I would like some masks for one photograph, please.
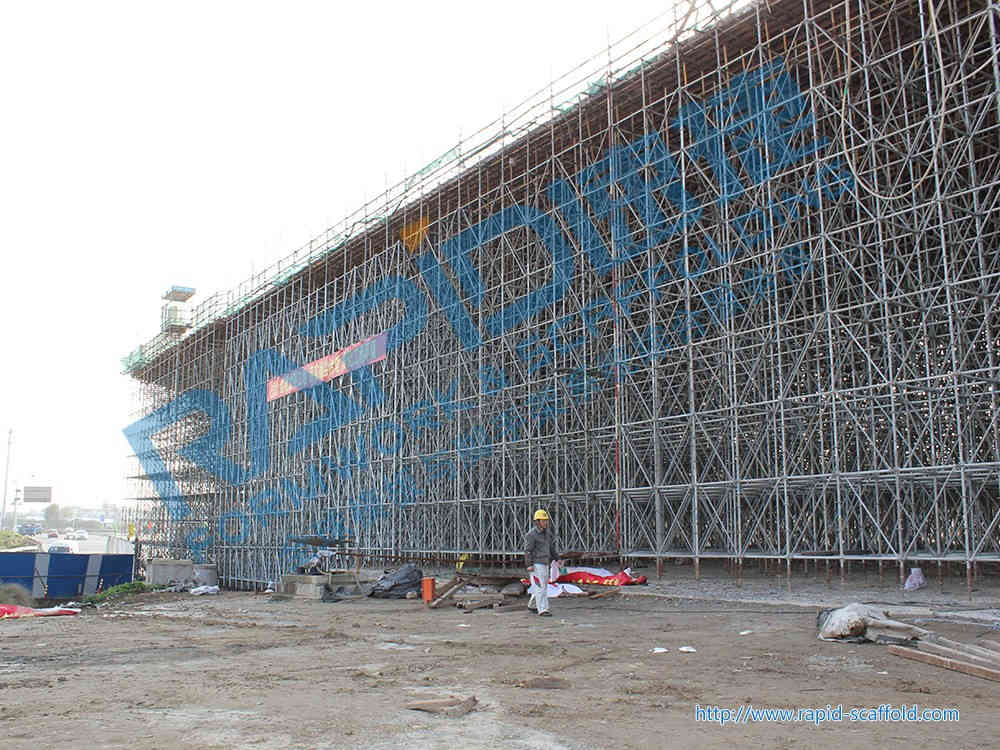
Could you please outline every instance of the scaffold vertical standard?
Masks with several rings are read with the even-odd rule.
[[[851,560],[956,562],[970,570],[977,561],[1000,561],[1000,441],[998,437],[1000,238],[1000,5],[946,0],[786,0],[727,2],[688,2],[547,88],[244,286],[201,303],[180,332],[164,332],[122,360],[137,387],[134,420],[124,431],[134,450],[138,524],[147,554],[212,561],[226,585],[251,586],[274,579],[309,551],[290,540],[305,533],[348,537],[371,559],[513,558],[535,506],[548,507],[566,547],[624,559],[707,558],[827,561],[841,569]]]

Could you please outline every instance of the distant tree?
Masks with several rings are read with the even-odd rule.
[[[45,523],[50,527],[57,527],[61,525],[62,521],[62,517],[60,507],[56,504],[51,504],[45,508],[44,515]]]

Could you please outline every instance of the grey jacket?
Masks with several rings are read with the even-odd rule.
[[[525,543],[525,565],[530,566],[535,563],[548,564],[552,561],[559,559],[553,531],[551,525],[543,532],[534,524],[526,536]]]

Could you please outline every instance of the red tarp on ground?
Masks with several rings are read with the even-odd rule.
[[[70,615],[75,615],[81,611],[77,609],[55,607],[51,608],[38,609],[16,605],[0,604],[0,620],[7,619],[13,619],[29,617]]]
[[[593,584],[614,586],[644,584],[648,581],[646,576],[632,577],[629,568],[611,576],[610,571],[600,571],[608,575],[601,575],[594,571],[576,568],[571,568],[556,579],[555,582],[560,583]]]

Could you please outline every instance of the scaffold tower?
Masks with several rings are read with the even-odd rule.
[[[215,562],[223,584],[250,587],[275,579],[310,553],[291,537],[318,534],[347,538],[369,560],[516,560],[534,508],[547,507],[565,548],[620,560],[709,559],[821,560],[842,570],[851,561],[958,563],[969,572],[978,561],[1000,561],[1000,313],[1000,6],[993,0],[690,0],[557,81],[240,288],[200,303],[179,335],[162,333],[122,360],[136,387],[133,421],[124,431],[134,450],[135,518],[146,555]]]

